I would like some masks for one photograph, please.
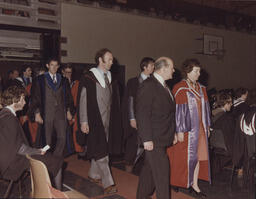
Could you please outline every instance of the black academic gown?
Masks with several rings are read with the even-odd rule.
[[[245,134],[242,130],[240,126],[241,115],[236,123],[235,135],[234,142],[233,158],[233,162],[235,166],[240,167],[242,166],[243,170],[243,174],[244,186],[253,185],[253,181],[255,168],[255,158],[254,160],[256,149],[255,151],[256,143],[256,134],[250,135]],[[253,115],[256,111],[255,109],[251,109],[251,110],[245,112],[245,119],[248,124],[252,121],[248,118]]]
[[[120,154],[122,151],[122,126],[121,121],[120,100],[118,82],[113,79],[111,83],[112,89],[112,100],[110,117],[109,130],[109,137],[107,142],[106,136],[99,109],[97,102],[96,89],[96,84],[98,81],[92,72],[88,72],[85,76],[82,77],[80,81],[77,99],[78,107],[79,107],[81,92],[82,88],[85,87],[87,92],[87,107],[88,123],[90,130],[89,134],[86,135],[81,132],[79,113],[79,108],[77,109],[78,123],[78,127],[79,131],[77,132],[78,136],[78,140],[77,140],[80,145],[87,145],[87,158],[97,160],[102,158],[110,154]]]
[[[250,109],[249,105],[245,102],[242,102],[242,103],[235,107],[233,107],[232,114],[235,119],[238,120],[239,116],[244,113],[250,110]]]
[[[221,130],[223,134],[224,140],[227,150],[231,158],[233,151],[233,147],[235,128],[235,121],[233,117],[230,112],[225,112],[223,111],[222,113],[218,113],[221,115],[215,117],[219,117],[215,121],[213,117],[213,123],[211,127],[214,129]]]
[[[0,127],[1,131],[0,136],[0,170],[1,176],[5,179],[13,180],[17,180],[21,176],[23,172],[29,168],[29,162],[25,156],[18,154],[18,152],[22,144],[28,145],[27,141],[22,128],[16,116],[7,108],[3,108],[0,112]],[[43,161],[46,165],[49,171],[52,176],[56,176],[57,173],[61,167],[63,159],[60,157],[53,156],[50,154],[46,154],[44,155],[33,155],[32,157],[39,160]]]
[[[223,155],[219,156],[213,156],[216,154],[214,153],[211,159],[212,163],[212,172],[215,174],[219,172],[223,167],[232,162],[233,146],[235,131],[235,121],[231,113],[225,112],[224,111],[219,113],[213,117],[212,122],[213,122],[211,127],[215,130],[211,133],[210,142],[212,145],[211,140],[212,142],[212,136],[222,136],[218,133],[222,132],[223,137],[215,138],[215,142],[221,142],[217,144],[221,146],[222,140],[219,140],[224,138],[224,147],[226,148],[226,152],[223,148],[214,148],[215,151],[219,151],[219,153],[223,153]]]
[[[36,111],[39,111],[42,118],[44,121],[45,115],[45,87],[48,85],[45,85],[45,79],[46,79],[48,84],[53,84],[49,79],[47,80],[47,74],[43,74],[34,79],[31,89],[31,98],[29,106],[28,113],[29,118],[33,123],[35,120],[35,115]],[[71,114],[74,115],[75,110],[71,93],[70,86],[67,79],[58,74],[56,75],[58,81],[57,88],[57,90],[60,86],[63,90],[63,96],[65,107],[62,107],[66,110],[70,110]],[[44,123],[43,125],[39,125],[40,129],[39,132],[41,133],[37,134],[36,142],[35,146],[40,147],[44,146],[46,142],[45,140]]]

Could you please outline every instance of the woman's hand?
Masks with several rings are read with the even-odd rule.
[[[184,133],[182,132],[178,132],[177,135],[178,142],[183,142],[184,140]]]
[[[174,136],[173,145],[175,145],[178,141],[176,132]]]

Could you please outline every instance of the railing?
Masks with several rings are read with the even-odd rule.
[[[28,0],[12,1],[0,0],[0,23],[3,24],[21,26],[37,28],[42,28],[60,30],[60,13],[61,7],[60,9],[61,0]]]
[[[189,3],[181,0],[168,0],[170,1],[162,0],[150,0],[152,1],[144,0],[62,0],[62,2],[73,3],[90,7],[100,8],[111,9],[115,11],[128,12],[134,14],[160,18],[169,20],[173,20],[185,23],[191,23],[200,25],[213,27],[223,29],[223,28],[228,29],[234,31],[239,31],[251,33],[256,34],[256,17],[224,10],[218,8],[208,7],[201,5]]]

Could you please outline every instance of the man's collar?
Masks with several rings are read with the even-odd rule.
[[[222,109],[224,112],[228,112],[227,111],[223,106]]]
[[[149,77],[149,75],[145,75],[142,71],[140,75],[143,80],[143,81]]]
[[[49,74],[52,79],[53,79],[54,74],[56,76],[57,73],[53,74],[49,71],[48,72]]]
[[[13,112],[14,116],[16,116],[16,112],[14,110],[11,106],[6,106],[5,108],[9,109],[11,112],[12,114]]]
[[[104,75],[104,71],[103,71],[97,67],[98,68],[91,68],[90,70],[94,75],[102,87],[105,88],[105,82]],[[110,84],[112,80],[110,71],[107,71],[107,76],[109,80]]]
[[[106,71],[102,70],[98,65],[97,70],[102,74],[103,78],[105,73],[106,73],[108,77],[110,75],[110,71]]]
[[[156,79],[165,87],[165,81],[162,76],[158,74],[155,72],[153,74]]]

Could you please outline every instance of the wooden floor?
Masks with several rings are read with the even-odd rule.
[[[119,195],[127,199],[136,199],[136,193],[138,181],[138,177],[135,175],[126,172],[119,169],[115,168],[112,167],[112,171],[113,175],[118,191],[118,195]],[[64,160],[67,161],[68,165],[67,166],[67,170],[72,172],[75,174],[80,176],[84,178],[87,178],[88,171],[90,164],[88,161],[80,160],[78,160],[76,155],[73,155],[69,157]],[[172,191],[171,196],[172,194],[171,199],[192,199],[192,197],[180,192],[177,193]],[[98,199],[104,197],[102,196],[96,196],[98,197],[93,197],[93,199]],[[153,196],[154,199],[157,199],[155,198],[157,197]]]

